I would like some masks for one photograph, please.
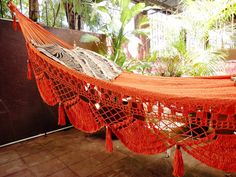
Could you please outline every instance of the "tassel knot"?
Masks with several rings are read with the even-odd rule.
[[[65,115],[64,108],[63,104],[61,103],[59,103],[58,112],[58,125],[62,125],[60,126],[66,125]]]
[[[184,166],[183,161],[182,154],[180,150],[180,146],[178,145],[177,145],[174,157],[173,170],[173,176],[178,177],[182,177],[184,174]]]
[[[106,149],[108,152],[112,152],[113,150],[112,137],[112,133],[111,135],[112,131],[111,130],[107,125],[106,130]]]

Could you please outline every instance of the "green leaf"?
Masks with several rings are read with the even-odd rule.
[[[139,66],[140,65],[134,65],[126,69],[129,71],[133,71],[136,70]]]
[[[121,21],[123,25],[125,25],[133,18],[138,14],[143,11],[144,7],[145,9],[145,4],[143,3],[139,3],[135,4],[130,10],[128,6],[124,7],[123,8],[121,14]]]
[[[134,17],[144,10],[145,6],[145,3],[137,3],[137,4],[133,6],[130,10],[132,14],[131,17],[132,19]]]
[[[96,42],[100,42],[100,39],[96,36],[89,34],[85,34],[81,36],[80,41],[80,42],[87,43]]]
[[[124,9],[128,8],[129,4],[130,4],[130,0],[120,0],[120,5],[122,9]]]
[[[109,13],[108,9],[104,6],[98,6],[99,7],[97,7],[99,11],[100,9],[100,11],[105,13]]]
[[[122,26],[125,26],[129,21],[130,18],[131,20],[132,12],[127,8],[122,10],[120,20],[122,24]]]

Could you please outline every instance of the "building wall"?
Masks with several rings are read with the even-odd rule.
[[[227,59],[230,60],[236,60],[236,49],[230,49],[229,48],[228,53]]]
[[[22,33],[18,31],[16,33],[12,28],[12,21],[0,20],[0,62],[1,60],[0,69],[0,145],[21,139],[33,136],[50,131],[60,128],[62,128],[57,126],[57,106],[54,107],[50,107],[43,103],[38,91],[34,80],[30,81],[26,79],[26,72],[27,70],[26,65],[27,57],[24,39]],[[98,46],[94,44],[83,44],[79,42],[79,38],[83,33],[78,31],[58,29],[48,29],[70,44],[76,43],[79,46],[96,51],[98,50]],[[102,36],[100,36],[103,41],[106,39]]]

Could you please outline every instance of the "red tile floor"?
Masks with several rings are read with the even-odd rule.
[[[13,177],[43,177],[47,176],[54,177],[131,177],[172,177],[172,168],[173,152],[170,158],[167,158],[165,153],[154,155],[139,155],[132,152],[122,145],[119,140],[113,140],[114,150],[111,154],[105,151],[105,140],[101,136],[85,134],[73,128],[68,130],[59,132],[42,137],[9,146],[0,149],[0,177],[6,176]],[[211,168],[203,164],[184,153],[183,155],[185,166],[185,177],[236,177],[236,174],[226,174],[225,172]]]

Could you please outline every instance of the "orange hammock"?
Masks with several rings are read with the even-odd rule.
[[[181,148],[198,160],[212,167],[220,169],[228,172],[236,172],[236,88],[230,76],[195,78],[175,78],[153,77],[137,75],[124,72],[117,78],[112,81],[105,81],[93,78],[69,68],[56,62],[40,52],[31,44],[31,39],[40,44],[57,44],[70,50],[72,47],[59,39],[49,32],[20,13],[10,1],[9,6],[13,13],[17,18],[26,41],[28,52],[28,77],[31,78],[31,72],[33,73],[40,93],[43,100],[49,105],[59,105],[59,124],[64,125],[67,116],[73,126],[83,131],[93,133],[106,126],[106,147],[108,151],[112,151],[112,146],[111,131],[115,134],[125,146],[136,153],[149,154],[161,153],[176,145],[173,167],[173,176],[184,176],[184,166],[180,147]],[[17,27],[17,23],[13,21],[13,26]]]

